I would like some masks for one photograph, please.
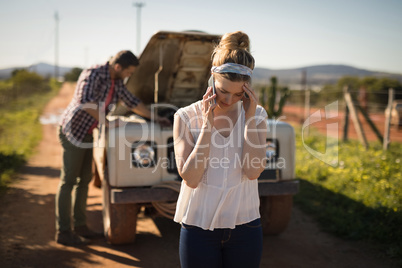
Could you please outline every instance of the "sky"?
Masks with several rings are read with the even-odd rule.
[[[59,66],[87,68],[91,65],[105,62],[120,50],[128,49],[139,55],[155,32],[162,30],[172,31],[199,30],[214,34],[222,34],[239,30],[243,31],[249,35],[251,42],[251,52],[255,58],[257,67],[276,69],[295,68],[323,64],[343,64],[375,71],[382,71],[402,74],[402,0],[230,0],[201,1],[181,0],[13,0],[0,0],[0,69],[27,66],[41,62],[55,64],[57,54]],[[144,2],[140,18],[140,51],[137,51],[137,9],[133,3]],[[57,28],[55,16],[57,11],[59,19]],[[56,50],[56,40],[58,40],[58,54]]]

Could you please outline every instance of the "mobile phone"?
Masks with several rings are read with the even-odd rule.
[[[212,93],[213,95],[217,93],[216,92],[215,83],[214,78],[212,74],[208,82],[209,87],[210,86],[212,86]],[[217,98],[213,99],[213,104],[216,104],[216,99]]]

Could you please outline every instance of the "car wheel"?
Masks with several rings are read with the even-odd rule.
[[[286,228],[290,220],[291,216],[291,212],[293,204],[293,195],[282,195],[280,196],[264,196],[260,197],[260,210],[262,226],[264,235],[276,235],[282,233]]]
[[[106,178],[102,183],[103,207],[103,214],[104,234],[106,239],[108,243],[113,244],[125,244],[134,243],[136,235],[137,217],[141,207],[139,204],[112,204],[110,198],[110,190],[111,188]]]
[[[95,162],[93,158],[92,165],[92,173],[93,183],[95,187],[100,188],[101,188],[101,184],[102,184],[98,170]]]

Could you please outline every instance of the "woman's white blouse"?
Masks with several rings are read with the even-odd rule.
[[[242,108],[240,115],[228,137],[223,137],[214,127],[212,130],[210,149],[209,162],[199,160],[199,164],[207,165],[202,179],[196,189],[188,187],[183,180],[177,203],[174,221],[180,223],[197,226],[206,230],[212,230],[216,228],[229,228],[233,229],[237,225],[247,223],[260,217],[259,208],[258,180],[249,180],[243,173],[242,169],[243,165],[250,164],[250,160],[243,161],[242,156],[242,150],[244,139],[245,117],[244,109]],[[197,141],[203,121],[202,119],[201,100],[189,106],[180,109],[176,112],[187,126],[191,133],[195,144]],[[267,113],[263,107],[257,105],[256,114],[256,125],[267,119]]]

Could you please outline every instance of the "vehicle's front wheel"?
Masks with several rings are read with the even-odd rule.
[[[97,168],[96,164],[93,158],[92,165],[92,174],[93,174],[92,178],[94,186],[98,188],[101,188],[101,184],[102,184],[98,169]]]
[[[279,196],[264,196],[260,197],[260,210],[262,226],[264,235],[276,235],[282,233],[286,228],[290,220],[293,203],[293,195],[281,195]]]
[[[108,243],[113,244],[126,244],[135,242],[137,221],[137,216],[140,210],[140,204],[112,204],[110,198],[110,191],[111,187],[106,179],[102,181],[103,209],[103,214],[104,234]]]

